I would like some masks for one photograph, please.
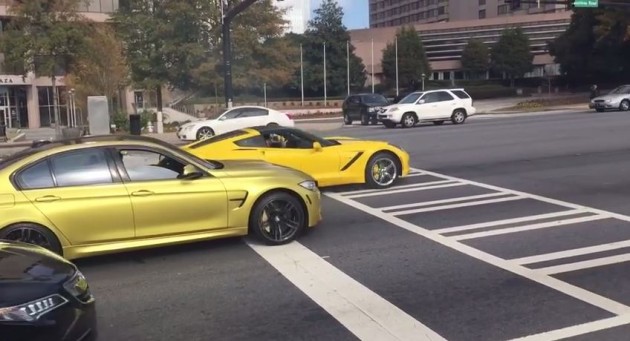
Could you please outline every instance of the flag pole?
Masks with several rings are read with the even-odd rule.
[[[347,94],[349,97],[350,93],[350,44],[348,40],[347,43],[347,66]]]
[[[300,45],[300,61],[301,87],[301,100],[302,108],[304,105],[304,78],[303,59],[303,47],[301,43]]]
[[[395,39],[395,59],[396,85],[396,95],[399,96],[399,82],[398,55],[398,45],[397,36]]]
[[[326,108],[327,104],[327,84],[326,65],[326,43],[323,44],[324,52],[324,94],[324,105]]]

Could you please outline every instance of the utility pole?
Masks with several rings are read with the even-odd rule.
[[[225,104],[228,109],[232,107],[233,99],[232,74],[232,66],[230,25],[235,17],[259,0],[243,0],[230,9],[227,0],[221,0],[221,12],[222,18],[221,22],[222,26],[223,54],[224,74]],[[280,2],[285,0],[276,0]]]

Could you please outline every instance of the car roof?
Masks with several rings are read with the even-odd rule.
[[[70,138],[54,140],[45,140],[33,141],[30,147],[20,151],[0,161],[0,169],[13,163],[42,152],[44,152],[62,147],[86,144],[96,145],[123,144],[127,143],[136,144],[150,143],[159,145],[168,148],[174,148],[171,144],[156,138],[146,136],[132,135],[93,135],[89,136],[84,136],[76,138]]]

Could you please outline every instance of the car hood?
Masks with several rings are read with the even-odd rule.
[[[212,124],[218,122],[218,120],[216,119],[208,119],[204,120],[201,120],[189,122],[180,126],[180,129],[185,129],[189,127],[206,124]]]
[[[216,160],[223,164],[222,172],[224,172],[230,176],[239,177],[271,176],[276,177],[283,177],[290,176],[304,178],[304,180],[311,180],[311,177],[297,170],[290,168],[269,163],[264,161],[254,160]]]
[[[629,95],[621,94],[608,94],[606,95],[599,96],[594,98],[593,101],[598,100],[607,100],[614,101],[619,100]]]
[[[28,244],[0,241],[0,307],[12,306],[24,303],[43,297],[59,290],[60,285],[70,279],[76,271],[76,266],[59,256],[42,248]]]

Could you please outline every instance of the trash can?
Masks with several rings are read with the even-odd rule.
[[[131,135],[141,135],[142,130],[141,121],[141,115],[137,114],[132,114],[130,115],[129,116],[129,122],[130,128],[129,130]]]
[[[80,128],[76,127],[73,127],[69,128],[63,128],[62,131],[62,137],[65,139],[78,138],[82,136],[82,131]]]

